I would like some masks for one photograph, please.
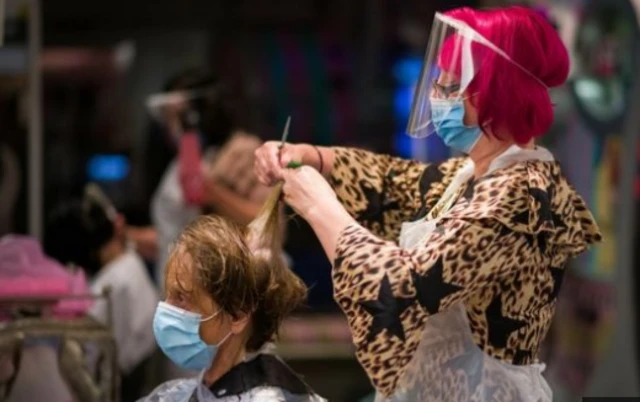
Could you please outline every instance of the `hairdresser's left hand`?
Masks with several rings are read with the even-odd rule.
[[[299,215],[308,220],[312,216],[322,216],[323,212],[333,208],[343,209],[337,198],[335,193],[326,180],[317,170],[309,166],[302,166],[298,168],[283,169],[283,174],[284,184],[283,189],[284,197],[284,201],[294,209]]]
[[[298,168],[286,168],[282,170],[284,200],[301,216],[310,224],[330,261],[334,261],[339,237],[343,230],[350,225],[356,223],[339,201],[335,193],[321,174],[314,168],[305,165]]]

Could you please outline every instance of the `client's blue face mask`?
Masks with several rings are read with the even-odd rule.
[[[446,145],[454,149],[462,152],[468,154],[483,134],[478,126],[465,126],[464,119],[465,112],[463,100],[447,100],[430,98],[431,110],[431,121],[436,130],[437,135],[443,140]]]
[[[219,346],[230,336],[231,332],[217,345],[209,345],[202,341],[199,335],[200,323],[211,319],[218,315],[219,311],[204,319],[200,314],[190,312],[160,301],[154,316],[153,328],[156,341],[161,349],[174,363],[183,368],[191,370],[202,370],[210,367],[217,353]]]

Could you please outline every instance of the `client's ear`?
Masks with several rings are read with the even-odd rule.
[[[239,334],[243,332],[247,327],[249,325],[250,319],[251,318],[250,314],[243,314],[245,313],[238,315],[238,317],[232,320],[231,325],[231,330],[233,334]]]

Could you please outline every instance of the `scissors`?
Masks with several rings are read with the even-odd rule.
[[[281,140],[281,143],[278,148],[279,150],[279,154],[280,154],[286,143],[286,141],[288,137],[291,119],[291,116],[288,116],[283,133]],[[302,166],[302,163],[293,161],[292,161],[287,164],[287,168],[297,168]]]

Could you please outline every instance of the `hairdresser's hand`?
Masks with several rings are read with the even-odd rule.
[[[332,209],[343,209],[337,198],[335,193],[326,180],[319,172],[311,167],[305,165],[299,168],[287,169],[282,170],[285,183],[283,187],[284,201],[296,211],[300,215],[307,220],[312,216],[320,216]]]
[[[254,170],[259,181],[265,185],[272,186],[276,184],[284,179],[283,175],[284,167],[290,162],[297,162],[302,163],[309,158],[305,157],[309,150],[309,146],[305,144],[287,144],[280,150],[280,141],[270,141],[265,143],[255,151]]]
[[[343,230],[350,225],[356,223],[339,201],[335,193],[323,176],[314,168],[305,165],[301,167],[283,170],[284,184],[283,188],[284,200],[301,216],[308,222],[322,245],[329,260],[334,261],[339,237]]]

